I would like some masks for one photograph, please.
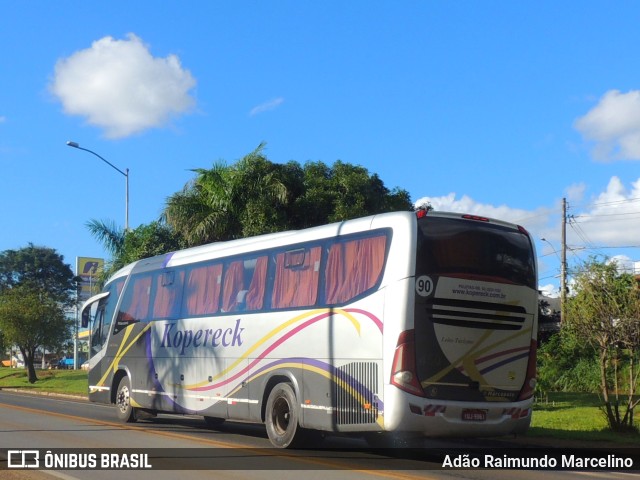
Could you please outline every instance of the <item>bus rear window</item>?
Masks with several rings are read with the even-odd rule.
[[[433,217],[426,217],[418,221],[419,225],[416,276],[426,274],[470,277],[491,281],[524,285],[536,289],[535,261],[530,240],[526,234],[518,230],[495,224],[451,218]]]

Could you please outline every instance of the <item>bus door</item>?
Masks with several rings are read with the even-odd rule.
[[[116,285],[112,284],[107,291],[97,295],[87,301],[83,307],[82,314],[82,326],[91,328],[89,340],[89,370],[88,375],[89,395],[90,401],[109,403],[109,387],[100,384],[108,366],[107,349],[115,306],[118,298]],[[92,325],[88,324],[92,318]],[[91,315],[92,310],[96,313]]]

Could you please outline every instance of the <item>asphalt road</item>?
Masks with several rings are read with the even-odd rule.
[[[117,422],[113,407],[94,404],[69,398],[48,397],[0,390],[0,464],[7,467],[7,457],[11,456],[12,464],[19,463],[21,452],[31,455],[37,449],[39,465],[53,466],[55,470],[0,470],[0,478],[12,480],[89,479],[173,479],[186,480],[207,478],[226,479],[343,479],[468,479],[487,480],[516,478],[526,480],[588,478],[630,478],[631,472],[546,471],[479,469],[441,469],[445,456],[463,459],[465,452],[494,452],[486,449],[509,447],[508,442],[495,440],[451,441],[421,440],[393,450],[369,450],[364,440],[330,435],[316,449],[287,451],[271,449],[263,426],[228,421],[216,430],[207,427],[201,417],[163,416],[127,425]],[[83,462],[94,469],[77,469],[69,468]],[[130,467],[126,470],[99,469],[103,466]],[[131,467],[153,465],[153,470]],[[25,465],[34,459],[28,456]]]

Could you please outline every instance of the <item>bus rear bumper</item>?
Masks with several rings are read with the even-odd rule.
[[[450,437],[465,436],[469,437],[498,436],[522,433],[526,431],[530,425],[532,412],[532,399],[510,403],[494,402],[471,403],[465,402],[439,402],[397,392],[397,407],[395,415],[385,410],[384,429],[388,431],[419,433],[428,437]]]

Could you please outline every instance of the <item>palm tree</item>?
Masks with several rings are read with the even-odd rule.
[[[106,250],[110,252],[112,258],[107,264],[100,277],[103,282],[114,272],[128,264],[141,259],[163,254],[180,249],[186,246],[182,238],[167,225],[159,221],[155,221],[141,225],[132,230],[125,231],[113,223],[107,223],[103,221],[91,220],[86,224],[89,230],[96,239],[102,243]]]
[[[89,231],[103,246],[111,255],[112,259],[106,263],[100,275],[101,285],[110,277],[109,276],[127,263],[124,258],[126,233],[124,228],[119,227],[112,221],[108,223],[100,220],[92,219],[85,224]]]
[[[197,177],[186,184],[182,191],[175,193],[167,199],[162,218],[192,246],[217,241],[234,239],[281,229],[284,219],[281,211],[287,199],[287,189],[279,177],[277,166],[266,159],[262,152],[266,144],[262,143],[255,150],[244,157],[234,165],[229,166],[222,162],[215,163],[211,169],[193,169]]]

